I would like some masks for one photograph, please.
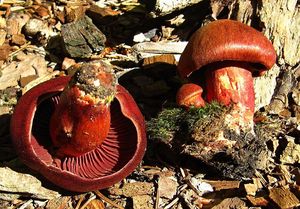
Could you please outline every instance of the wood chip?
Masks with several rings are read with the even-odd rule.
[[[66,57],[65,57],[62,63],[62,68],[61,66],[62,70],[66,70],[73,65],[76,64],[76,61],[73,59]]]
[[[157,54],[181,54],[186,46],[187,44],[187,42],[142,42],[144,43],[139,43],[134,45],[133,48],[135,50],[138,52],[150,53]]]
[[[28,14],[20,13],[12,13],[12,14],[8,19],[6,25],[7,23],[7,33],[8,35],[21,34],[23,26],[29,21],[30,17]]]
[[[120,188],[115,188],[113,187],[109,189],[110,193],[114,195],[122,195],[127,197],[131,197],[141,195],[148,195],[153,194],[154,190],[154,185],[153,183],[143,182],[134,182],[130,183],[126,183]]]
[[[78,20],[84,16],[86,9],[86,7],[81,5],[77,5],[79,6],[66,6],[65,9],[65,20],[70,23]]]
[[[1,46],[5,43],[6,39],[7,32],[3,29],[0,29],[0,46]]]
[[[26,42],[25,36],[22,34],[14,34],[16,35],[12,35],[11,42],[13,44],[20,46],[25,44]]]
[[[269,201],[263,197],[255,197],[251,195],[248,195],[246,196],[249,201],[250,201],[252,205],[258,207],[256,206],[265,207],[269,204]]]
[[[68,208],[68,203],[70,199],[70,197],[68,196],[63,196],[65,197],[60,197],[49,200],[45,208],[46,209],[61,209]]]
[[[257,191],[263,187],[262,183],[260,182],[258,178],[254,178],[253,181],[253,183],[249,183],[244,185],[244,187],[248,196],[249,195],[255,196]]]
[[[170,54],[165,54],[161,55],[155,56],[144,58],[142,65],[145,66],[153,64],[162,63],[170,64],[172,65],[176,65],[176,63],[177,63],[175,58],[174,55]]]
[[[300,145],[295,143],[295,138],[288,136],[286,136],[286,138],[288,142],[285,148],[280,156],[280,159],[281,163],[285,163],[289,164],[300,163]]]
[[[153,201],[151,196],[149,195],[138,195],[140,196],[136,196],[132,197],[133,203],[133,209],[153,209]]]
[[[234,189],[239,188],[240,184],[240,181],[219,181],[207,180],[203,180],[203,181],[208,183],[213,187],[215,191],[218,191],[226,189]]]
[[[160,196],[168,199],[172,199],[175,195],[177,191],[178,184],[176,178],[173,176],[168,176],[162,175],[159,177],[158,184],[158,188]]]
[[[90,18],[86,16],[75,22],[69,23],[62,26],[61,34],[63,38],[66,50],[71,57],[76,58],[86,58],[90,57],[92,52],[100,52],[104,49],[106,38],[104,34],[95,26]]]
[[[24,94],[29,90],[35,86],[54,77],[59,74],[59,71],[53,71],[53,72],[42,76],[36,79],[35,79],[27,84],[22,90],[22,94]]]
[[[9,56],[13,49],[12,48],[10,45],[5,44],[1,46],[0,47],[0,60],[6,60]]]
[[[288,208],[294,208],[300,206],[300,202],[298,198],[287,188],[283,187],[279,187],[281,188],[274,188],[270,189],[270,191],[269,198],[276,203],[279,207],[283,209]]]
[[[179,0],[174,1],[164,0],[156,0],[155,3],[153,11],[151,11],[150,15],[154,18],[166,15],[178,10],[183,9],[189,6],[202,2],[204,0],[183,0],[177,1]]]
[[[50,13],[49,9],[45,6],[42,5],[40,6],[36,9],[35,10],[35,11],[40,17],[45,18],[50,15]]]
[[[105,205],[104,204],[101,200],[95,199],[91,200],[85,207],[85,209],[105,209]]]
[[[28,75],[30,76],[21,77],[20,80],[20,86],[23,88],[24,87],[32,81],[33,81],[39,77],[36,75]]]
[[[93,192],[101,199],[107,203],[111,205],[116,208],[121,209],[125,209],[121,206],[120,206],[116,203],[104,195],[99,191],[97,191],[97,190]]]
[[[240,208],[240,209],[246,206],[246,203],[242,200],[239,198],[236,197],[232,198],[228,198],[224,199],[221,203],[211,208],[213,209],[217,209],[232,208]]]

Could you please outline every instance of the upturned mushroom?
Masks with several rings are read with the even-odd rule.
[[[236,127],[239,126],[245,130],[253,128],[253,117],[255,106],[255,97],[253,79],[254,76],[259,76],[272,67],[276,60],[276,54],[271,42],[261,33],[253,28],[237,21],[231,20],[217,20],[202,27],[193,34],[189,42],[181,56],[178,66],[178,72],[180,76],[184,78],[188,77],[192,74],[196,77],[200,75],[194,71],[202,71],[200,78],[205,80],[203,85],[206,100],[210,102],[214,100],[227,105],[233,104],[233,110],[229,120],[232,125]]]
[[[109,65],[101,61],[93,62],[81,65],[72,77],[66,76],[53,79],[40,84],[29,91],[21,97],[14,111],[11,122],[11,134],[13,143],[20,158],[27,166],[39,172],[50,181],[59,186],[71,191],[84,192],[106,188],[121,180],[131,173],[141,161],[146,148],[146,139],[144,119],[137,105],[131,96],[117,81]]]

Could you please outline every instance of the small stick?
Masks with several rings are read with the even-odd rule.
[[[158,187],[157,185],[156,196],[155,205],[155,209],[158,209],[159,207],[159,206],[160,192]]]
[[[75,208],[75,209],[79,209],[82,202],[84,198],[84,197],[85,196],[81,195],[79,200]]]
[[[92,192],[88,200],[82,205],[80,209],[84,209],[92,200],[96,199],[96,197]]]
[[[100,198],[111,205],[119,209],[125,209],[121,206],[120,206],[113,201],[109,199],[109,198],[105,196],[99,191],[94,191],[95,194]]]
[[[174,199],[168,204],[164,207],[164,209],[168,209],[172,207],[174,205],[179,201],[179,197],[177,197]]]
[[[20,209],[24,209],[28,207],[26,206],[29,206],[33,201],[34,200],[29,200],[27,201],[26,201],[23,205],[18,208]]]

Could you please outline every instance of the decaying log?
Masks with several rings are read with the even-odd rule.
[[[85,16],[84,17],[75,22],[70,23],[63,25],[61,33],[64,41],[66,51],[70,56],[74,58],[86,58],[90,57],[91,53],[96,52],[101,52],[104,48],[105,43],[106,39],[105,35],[94,25],[89,17]]]

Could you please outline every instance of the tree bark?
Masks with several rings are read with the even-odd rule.
[[[273,96],[277,94],[277,89],[280,89],[280,85],[283,85],[277,82],[278,76],[282,76],[289,71],[295,72],[294,71],[300,62],[300,7],[296,0],[236,0],[231,6],[231,12],[229,12],[229,18],[238,20],[261,30],[272,42],[277,54],[277,61],[273,68],[270,70],[262,77],[255,79],[256,105],[256,109],[269,104]]]

